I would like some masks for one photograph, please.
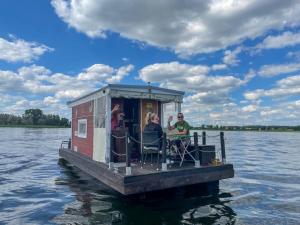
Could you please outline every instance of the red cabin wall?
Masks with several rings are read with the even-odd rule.
[[[94,107],[93,101],[91,101],[72,107],[72,149],[75,150],[77,146],[77,152],[79,152],[91,158],[93,158],[93,136],[94,126],[93,115]],[[82,138],[75,135],[75,131],[78,131],[78,120],[81,119],[87,119],[87,136],[86,138]],[[76,116],[76,112],[77,110],[77,114]]]

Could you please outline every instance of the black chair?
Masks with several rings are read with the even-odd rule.
[[[142,147],[142,165],[144,165],[146,161],[148,153],[149,154],[151,155],[151,166],[152,164],[152,155],[157,155],[157,166],[159,162],[159,157],[161,153],[162,155],[161,146],[161,136],[160,138],[157,131],[145,131],[143,132]]]

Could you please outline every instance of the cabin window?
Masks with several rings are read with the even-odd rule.
[[[106,96],[98,98],[95,102],[95,107],[94,124],[95,122],[94,127],[97,128],[105,128],[105,124],[106,102]]]
[[[87,138],[87,119],[81,119],[79,120],[78,121],[78,135],[76,136],[83,138]]]

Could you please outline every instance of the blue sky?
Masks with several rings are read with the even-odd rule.
[[[150,81],[152,85],[186,91],[182,109],[187,119],[195,124],[211,124],[238,125],[255,124],[300,125],[300,2],[296,0],[267,0],[263,1],[253,0],[246,1],[236,0],[184,1],[167,0],[163,1],[132,1],[63,0],[41,1],[26,0],[22,1],[10,0],[2,0],[0,4],[0,112],[20,114],[27,108],[41,108],[46,113],[53,113],[70,117],[70,110],[65,106],[67,101],[99,88],[108,83],[135,84],[145,84]]]

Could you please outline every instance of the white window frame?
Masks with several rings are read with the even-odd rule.
[[[77,137],[83,138],[87,138],[87,119],[79,119],[78,122],[78,132]],[[80,124],[85,124],[85,131],[86,131],[85,133],[81,133],[79,127],[80,129]]]

